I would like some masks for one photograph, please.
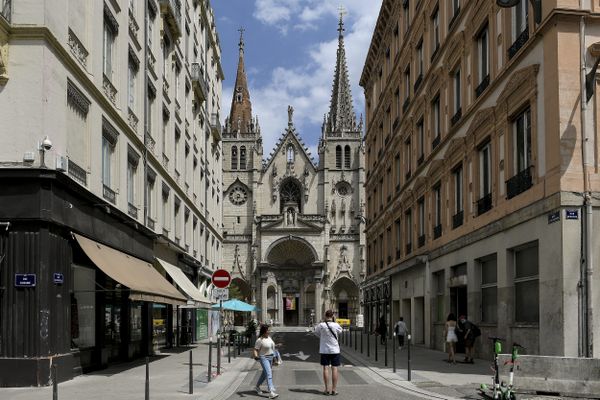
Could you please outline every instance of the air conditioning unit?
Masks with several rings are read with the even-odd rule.
[[[55,167],[57,171],[60,171],[66,173],[68,172],[68,158],[64,156],[57,155],[55,163]]]

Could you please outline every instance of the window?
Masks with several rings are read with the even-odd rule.
[[[461,165],[454,169],[453,173],[454,189],[454,209],[453,224],[453,228],[457,228],[463,224],[463,170]]]
[[[177,128],[175,131],[174,150],[174,167],[176,171],[178,171],[180,166],[179,165],[179,151],[180,137],[180,133]]]
[[[406,33],[408,30],[410,26],[410,14],[409,9],[410,9],[408,0],[405,0],[403,4],[403,18],[404,32]]]
[[[247,166],[246,165],[246,148],[245,146],[241,146],[240,149],[240,168],[241,170],[245,170]]]
[[[520,35],[528,29],[528,0],[520,0],[519,4],[512,8],[512,25],[513,41],[517,41]]]
[[[436,140],[439,142],[431,147],[435,148],[439,144],[440,132],[440,97],[438,93],[434,99],[432,103],[432,131],[434,138],[434,144]]]
[[[434,235],[437,239],[441,234],[442,214],[441,216],[442,210],[442,201],[441,184],[439,183],[433,188],[434,200],[435,209],[434,222]],[[439,229],[439,232],[436,231]]]
[[[461,111],[461,72],[460,68],[457,68],[454,73],[453,76],[453,80],[454,102],[454,107],[455,115],[458,115]]]
[[[417,79],[422,78],[424,70],[423,51],[423,40],[421,39],[416,49],[417,58],[416,62],[417,72]]]
[[[136,80],[137,76],[137,68],[138,68],[136,64],[130,60],[128,67],[128,106],[131,111],[135,111]]]
[[[417,163],[420,165],[424,160],[425,135],[424,124],[424,122],[422,118],[418,121],[417,125],[418,145],[418,151],[419,157]]]
[[[350,169],[351,167],[351,149],[349,145],[346,145],[344,149],[344,164],[346,169]]]
[[[72,343],[79,348],[90,348],[96,346],[96,320],[97,322],[96,313],[96,270],[94,269],[72,264],[73,294],[75,302],[71,303],[72,307],[76,307],[78,318],[71,318],[72,331],[78,332],[78,335],[73,335]]]
[[[396,259],[399,259],[401,255],[401,220],[396,218],[395,223],[395,243]]]
[[[238,153],[237,148],[236,146],[232,146],[231,151],[231,169],[233,170],[237,170],[238,168]]]
[[[161,139],[162,151],[164,156],[166,156],[167,152],[167,132],[169,119],[169,115],[167,111],[163,107],[163,121]]]
[[[405,103],[405,108],[410,98],[410,67],[407,67],[404,73],[404,83],[405,89],[404,93]]]
[[[165,35],[163,41],[163,71],[164,79],[167,80],[169,76],[170,65],[169,52],[170,42],[168,36]]]
[[[405,158],[406,166],[405,164],[406,172],[406,177],[407,181],[409,179],[411,174],[412,159],[412,155],[411,142],[409,138],[405,143]]]
[[[478,60],[478,70],[479,86],[487,79],[489,83],[489,44],[488,25],[486,24],[484,28],[480,32],[477,38]]]
[[[286,152],[287,162],[289,163],[293,163],[295,160],[295,153],[294,148],[291,144],[289,145],[288,146]]]
[[[114,155],[115,147],[115,143],[107,136],[103,135],[102,140],[102,182],[105,187],[111,188],[112,174],[112,164]]]
[[[491,144],[492,143],[488,142],[479,149],[480,160],[480,192],[481,198],[491,193]]]
[[[181,69],[179,65],[176,65],[175,72],[175,100],[178,101],[179,101],[180,81],[180,77]]]
[[[162,220],[163,230],[167,231],[168,232],[170,228],[169,207],[168,209],[169,201],[169,197],[170,191],[168,187],[164,186],[164,184],[163,183],[162,198]]]
[[[336,148],[336,167],[337,169],[341,169],[342,167],[342,147],[339,145],[337,145]]]
[[[460,0],[452,0],[452,14],[454,18],[459,13],[460,9]]]
[[[400,154],[396,154],[394,163],[395,167],[396,183],[397,190],[399,190],[401,182],[401,165]]]
[[[147,30],[148,44],[150,48],[152,48],[153,34],[153,28],[154,18],[150,13],[148,16],[148,24]]]
[[[446,318],[445,311],[445,298],[444,294],[445,290],[445,272],[446,271],[442,270],[435,273],[433,280],[435,284],[436,302],[435,301],[436,311],[436,322],[445,322]]]
[[[188,168],[190,149],[188,143],[185,143],[184,152],[184,157],[183,174],[186,185],[186,188],[188,184],[189,186],[189,181],[190,181],[188,173]]]
[[[431,17],[432,31],[432,59],[438,51],[440,44],[440,40],[439,9],[437,6],[434,12]]]
[[[425,242],[425,202],[424,198],[420,198],[418,202],[418,219],[419,217],[418,223],[419,245],[419,247],[423,246]]]
[[[387,228],[386,233],[386,239],[387,257],[387,264],[391,263],[392,257],[392,231],[391,226]]]
[[[405,214],[405,226],[406,248],[406,254],[408,254],[412,252],[412,214],[410,208]]]
[[[139,156],[130,148],[128,152],[127,177],[127,195],[128,203],[130,207],[135,206],[136,202],[136,179],[137,169],[139,162]]]
[[[400,95],[400,91],[399,87],[398,87],[395,92],[394,96],[396,109],[396,117],[399,117],[401,112],[400,113],[401,108]],[[396,132],[391,132],[394,133]]]
[[[531,142],[531,112],[529,107],[526,110],[518,115],[514,121],[513,125],[514,137],[514,172],[517,174],[527,169],[532,165]]]
[[[497,323],[497,259],[495,255],[478,260],[481,270],[481,321],[487,323]]]
[[[180,220],[179,222],[180,216],[179,217],[180,207],[180,201],[176,196],[174,199],[174,229],[175,241],[178,245],[181,236],[180,229]]]
[[[539,323],[539,280],[538,273],[539,269],[538,260],[538,246],[536,242],[536,245],[514,251],[515,269],[515,277],[514,281],[515,293],[515,322],[528,323]]]
[[[149,170],[147,175],[146,192],[147,204],[146,202],[147,211],[147,215],[150,220],[152,220],[152,226],[148,226],[152,229],[154,229],[153,225],[155,216],[154,205],[154,193],[156,174],[153,170]]]
[[[114,44],[116,33],[114,28],[108,20],[108,17],[105,12],[104,20],[105,18],[104,24],[103,47],[103,72],[106,77],[110,80],[112,80],[113,68],[113,58]]]

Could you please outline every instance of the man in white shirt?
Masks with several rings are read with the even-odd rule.
[[[394,330],[398,338],[398,343],[401,350],[404,345],[404,340],[407,330],[407,328],[405,322],[403,321],[403,317],[400,317],[398,322],[396,324]]]
[[[320,339],[320,346],[319,351],[321,358],[320,362],[323,367],[323,377],[325,386],[325,390],[324,394],[329,395],[337,395],[338,369],[341,363],[340,350],[338,339],[339,335],[342,331],[341,326],[335,322],[332,309],[325,312],[325,321],[318,324],[315,328],[315,333]],[[331,393],[328,388],[329,379],[329,366],[331,366],[332,373]]]

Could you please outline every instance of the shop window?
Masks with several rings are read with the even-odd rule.
[[[96,318],[95,314],[96,308],[96,294],[95,289],[96,273],[95,269],[76,265],[73,265],[73,292],[71,296],[71,330],[72,344],[81,349],[94,347],[96,344]]]
[[[514,251],[515,272],[514,276],[515,304],[515,322],[522,323],[530,323],[539,324],[539,283],[538,244]]]
[[[497,323],[497,261],[496,254],[492,256],[479,260],[479,264],[481,271],[481,321],[487,323]]]

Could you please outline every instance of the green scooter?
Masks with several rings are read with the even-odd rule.
[[[500,382],[498,357],[502,350],[501,342],[503,339],[496,337],[490,337],[489,339],[493,341],[494,357],[494,364],[493,368],[494,372],[492,387],[490,387],[486,384],[481,384],[479,391],[480,395],[485,399],[504,400],[517,400],[516,393],[514,386],[514,370],[519,353],[519,349],[525,349],[517,343],[513,343],[511,355],[511,360],[506,362],[505,365],[510,365],[509,381],[507,385],[505,382]]]

